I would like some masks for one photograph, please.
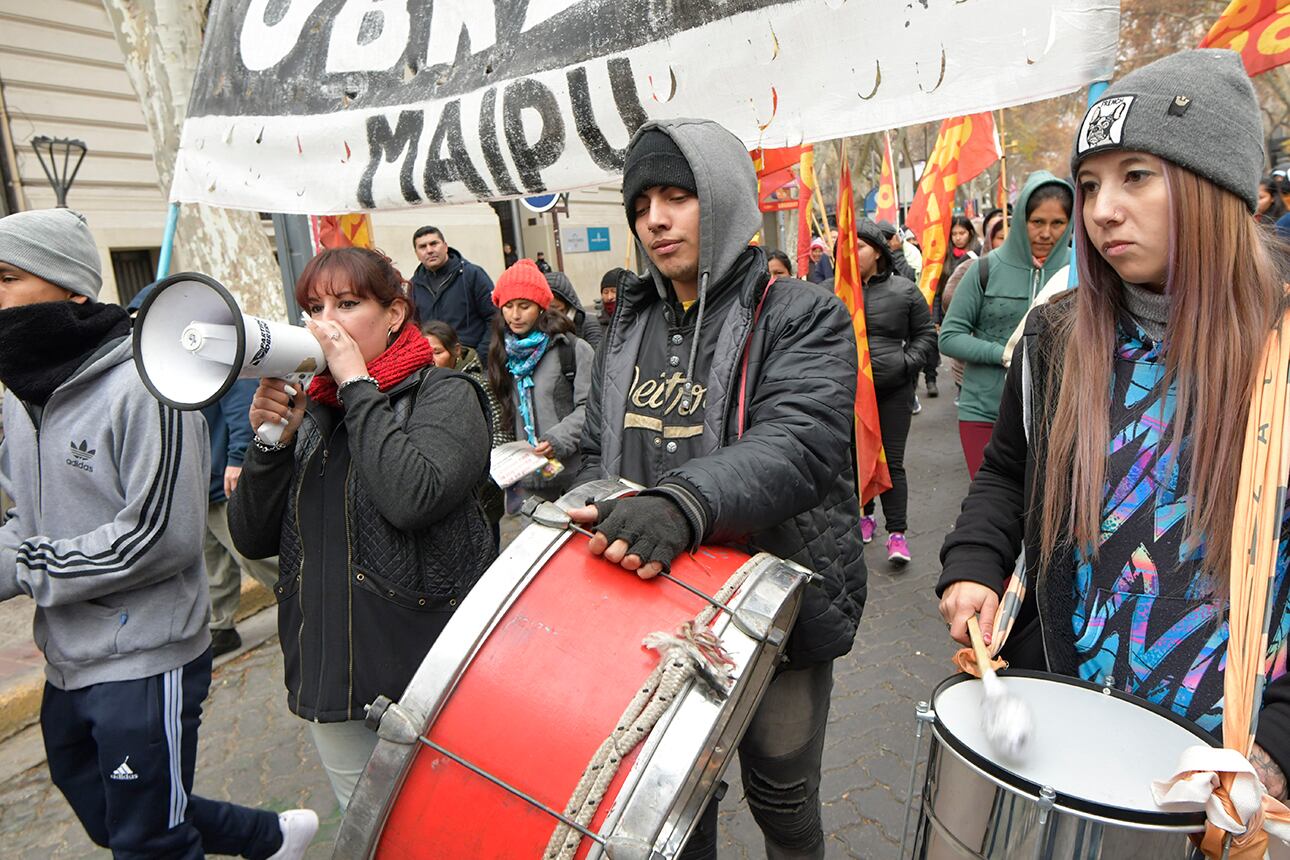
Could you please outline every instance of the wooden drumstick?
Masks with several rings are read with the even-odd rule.
[[[1023,751],[1032,732],[1033,720],[1028,707],[1024,701],[1010,694],[994,669],[982,635],[978,617],[973,615],[968,618],[967,625],[984,690],[981,716],[983,729],[989,741],[1007,758],[1017,759]]]
[[[970,615],[967,624],[971,642],[982,678],[988,671],[992,672],[992,661],[985,644],[977,615]]]

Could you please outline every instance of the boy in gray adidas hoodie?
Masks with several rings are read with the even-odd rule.
[[[35,637],[47,660],[41,724],[51,774],[93,841],[121,857],[201,858],[208,852],[259,858],[300,858],[318,826],[315,813],[300,809],[281,815],[191,796],[200,712],[211,678],[208,594],[202,559],[209,453],[202,418],[163,407],[149,395],[132,361],[129,318],[121,307],[96,301],[101,284],[99,255],[83,217],[67,208],[19,213],[0,219],[0,381],[7,389],[2,407],[6,437],[0,448],[0,486],[14,502],[0,526],[0,600],[28,594],[36,603]]]

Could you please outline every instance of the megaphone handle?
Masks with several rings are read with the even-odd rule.
[[[271,446],[280,445],[283,432],[285,428],[283,424],[266,422],[256,429],[256,436],[264,443]]]

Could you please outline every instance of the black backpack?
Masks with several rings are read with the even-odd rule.
[[[565,381],[565,385],[558,385],[554,393],[554,404],[557,416],[562,419],[574,410],[574,386],[576,374],[576,359],[575,344],[568,338],[562,338],[556,345],[557,353],[560,361],[561,373]]]

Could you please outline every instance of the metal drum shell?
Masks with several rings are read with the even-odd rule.
[[[1042,813],[1040,797],[1043,787],[989,760],[960,741],[937,716],[932,719],[926,776],[919,803],[911,857],[921,860],[1011,860],[1015,858],[1049,858],[1053,860],[1116,860],[1120,858],[1154,858],[1187,860],[1196,856],[1187,835],[1205,831],[1205,814],[1124,810],[1055,791],[1048,812]],[[1048,680],[1076,686],[1141,707],[1190,731],[1198,743],[1219,746],[1212,737],[1161,706],[1081,680],[1028,670],[1010,670],[1000,676]],[[966,674],[948,678],[935,688],[934,701],[950,686],[975,680]]]
[[[755,567],[731,603],[737,611],[765,616],[772,643],[759,643],[735,629],[726,613],[719,613],[713,625],[736,659],[736,694],[723,704],[700,682],[694,682],[672,705],[624,765],[593,822],[597,831],[615,839],[615,856],[675,857],[712,794],[780,659],[784,641],[800,605],[800,590],[809,574],[800,568],[764,555],[752,559],[734,554],[735,563],[725,575],[745,564]],[[399,816],[400,796],[412,775],[437,754],[415,742],[417,732],[434,737],[435,726],[478,656],[487,649],[490,637],[550,560],[572,539],[586,541],[567,532],[535,525],[527,527],[483,577],[426,658],[398,705],[410,718],[403,730],[386,718],[381,724],[381,738],[355,793],[337,839],[334,857],[349,859],[369,857],[452,857],[461,854],[436,845],[434,827],[466,822],[426,823],[423,854],[408,854],[405,846],[392,854],[381,848],[386,829]],[[561,499],[561,505],[577,504],[589,496],[604,498],[629,489],[619,482],[597,482],[597,486],[577,489],[578,500]],[[704,607],[702,601],[661,580],[651,584],[686,602],[689,617]],[[541,784],[541,774],[498,773],[528,791]],[[543,792],[541,800],[562,810],[572,787]],[[632,694],[628,689],[603,728],[606,736]],[[578,856],[603,857],[602,848],[585,840]],[[487,856],[539,856],[545,841],[536,850]],[[557,822],[542,816],[547,837]],[[497,815],[492,827],[505,828],[505,816]],[[453,750],[471,760],[471,750]],[[406,830],[406,815],[398,825]]]

